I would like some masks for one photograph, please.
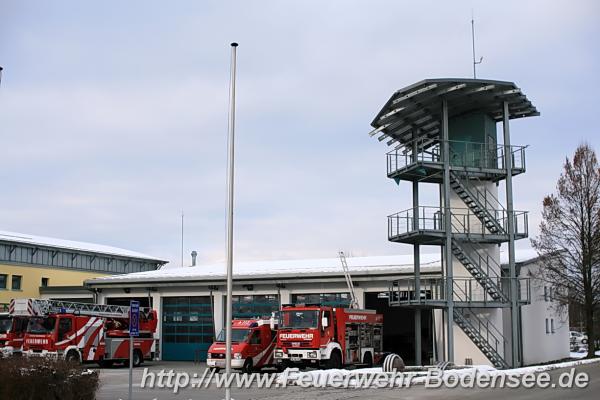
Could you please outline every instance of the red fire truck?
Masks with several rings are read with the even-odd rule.
[[[276,342],[276,327],[274,323],[271,319],[234,319],[232,322],[232,353],[231,366],[235,369],[240,369],[245,372],[250,372],[255,369],[259,369],[264,367],[275,366],[273,361],[273,352]],[[225,367],[225,360],[226,352],[225,341],[226,341],[224,328],[218,336],[216,340],[210,347],[208,351],[207,362],[208,367],[218,370]]]
[[[274,354],[275,362],[283,367],[296,365],[302,367],[340,368],[344,366],[357,365],[371,366],[380,361],[382,354],[383,315],[377,313],[373,310],[364,310],[323,306],[316,304],[283,305],[281,312],[277,337],[277,344]]]
[[[14,354],[20,355],[22,349],[23,341],[28,321],[28,317],[16,316],[11,316],[10,311],[7,313],[0,313],[0,353],[4,356],[10,356]]]
[[[12,316],[25,316],[29,317],[23,345],[23,354],[27,356],[43,356],[60,357],[81,362],[95,362],[101,365],[110,365],[114,362],[126,362],[129,358],[129,307],[68,302],[64,301],[36,299],[13,299],[12,303]],[[152,359],[155,346],[154,334],[156,330],[157,323],[156,310],[141,308],[139,321],[140,335],[134,338],[133,361],[134,366],[138,366],[146,359]]]

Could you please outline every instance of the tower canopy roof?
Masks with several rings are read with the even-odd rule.
[[[503,117],[503,102],[508,101],[510,119],[520,118],[540,115],[536,108],[521,90],[513,82],[490,80],[454,78],[442,78],[440,79],[426,79],[396,91],[377,115],[371,124],[375,129],[370,132],[372,136],[378,133],[383,134],[383,138],[392,138],[387,144],[392,144],[397,141],[403,143],[413,139],[413,130],[418,137],[434,137],[439,135],[441,126],[442,100],[447,100],[449,118],[475,112],[481,112],[487,114],[495,121],[501,121]]]

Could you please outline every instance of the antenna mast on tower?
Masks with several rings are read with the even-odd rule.
[[[480,57],[479,61],[476,60],[475,43],[475,36],[474,21],[473,10],[472,12],[471,26],[472,34],[472,50],[473,70],[473,78],[476,79],[476,67],[477,65],[482,63],[483,57]]]

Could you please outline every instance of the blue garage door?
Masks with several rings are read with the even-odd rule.
[[[207,351],[213,340],[213,329],[214,323],[210,296],[196,296],[192,297],[163,297],[162,302],[162,360],[184,360],[191,361],[197,358],[205,361]]]

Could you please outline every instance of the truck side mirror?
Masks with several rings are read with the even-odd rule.
[[[321,324],[323,328],[327,328],[329,324],[328,325],[328,321],[327,317],[323,317],[321,323]]]
[[[275,331],[276,325],[280,325],[281,321],[280,323],[281,313],[278,311],[276,311],[271,313],[270,324],[270,328],[273,332],[274,329]]]

